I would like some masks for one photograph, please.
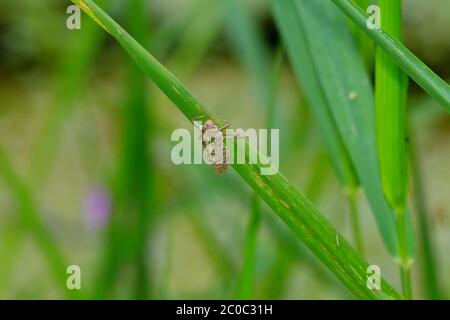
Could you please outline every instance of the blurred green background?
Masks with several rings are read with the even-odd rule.
[[[175,166],[170,159],[172,130],[191,127],[153,84],[140,73],[119,46],[83,14],[81,20],[81,30],[67,30],[66,25],[68,1],[1,0],[0,8],[0,298],[154,298],[191,299],[227,298],[348,299],[350,295],[291,234],[265,205],[261,204],[262,220],[256,223],[256,252],[250,287],[242,283],[245,248],[252,244],[247,233],[253,193],[231,170],[219,178],[209,166]],[[239,1],[266,55],[267,68],[258,75],[246,61],[239,32],[239,15],[226,5],[227,1],[207,0],[146,0],[144,10],[133,8],[127,0],[96,1],[148,48],[161,61],[206,105],[239,128],[265,128],[260,80],[272,72],[280,41],[267,1],[258,0]],[[283,61],[276,89],[276,105],[273,128],[280,128],[281,149],[280,170],[306,194],[347,238],[351,239],[347,204],[325,154],[314,119],[306,107],[288,62]],[[450,117],[416,85],[412,84],[409,92],[408,107],[425,190],[427,210],[436,247],[442,289],[450,292],[450,258],[448,254],[450,239],[450,169]],[[450,79],[450,2],[446,0],[404,0],[405,45],[444,79]],[[397,268],[386,252],[366,203],[363,199],[360,204],[363,234],[368,262],[381,266],[382,274],[398,287]],[[70,265],[81,266],[82,290],[75,292],[66,289],[66,268]],[[416,262],[413,269],[417,296],[421,297],[419,266]]]

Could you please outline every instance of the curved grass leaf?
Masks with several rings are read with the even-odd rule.
[[[325,96],[315,69],[312,55],[308,48],[306,36],[302,30],[301,22],[298,18],[296,11],[296,7],[294,1],[273,1],[273,8],[278,26],[280,29],[289,53],[298,81],[302,86],[303,90],[308,101],[308,105],[315,117],[320,129],[322,137],[325,141],[328,152],[336,174],[350,203],[355,200],[358,193],[359,183],[354,167],[351,161],[346,147],[339,132],[331,111],[331,107]],[[355,228],[352,228],[354,238],[359,250],[362,250],[362,243],[359,230],[360,226],[355,224]],[[359,214],[351,209],[352,217],[352,221],[356,222],[358,220],[353,219],[354,214]]]
[[[134,291],[136,299],[147,299],[150,294],[147,255],[148,247],[147,242],[154,216],[153,196],[153,176],[151,158],[148,151],[149,147],[148,139],[151,119],[148,110],[148,90],[146,86],[146,78],[135,64],[130,62],[128,66],[128,77],[126,97],[121,116],[122,121],[121,146],[119,152],[118,170],[116,180],[113,187],[114,191],[114,208],[109,227],[106,247],[95,289],[95,298],[105,298],[117,282],[119,274],[130,262],[134,268]],[[144,0],[128,0],[126,16],[130,32],[142,43],[147,43],[147,29],[146,4]]]
[[[237,172],[279,216],[297,235],[322,262],[329,268],[356,297],[366,299],[380,299],[384,298],[397,299],[402,297],[383,279],[381,291],[373,291],[367,288],[366,272],[368,264],[334,228],[306,197],[292,186],[281,174],[270,176],[260,176],[261,162],[255,164],[232,165]],[[197,116],[208,116],[214,120],[220,125],[224,122],[203,108],[179,80],[150,54],[110,17],[91,0],[71,0],[76,4],[118,41],[144,71],[172,101],[189,120]],[[257,152],[247,146],[242,147],[250,151],[245,154]],[[257,159],[263,159],[262,154]]]
[[[307,1],[273,0],[274,12],[281,30],[284,40],[289,48],[291,60],[305,92],[311,91],[315,93],[310,102],[313,111],[322,110],[320,115],[330,113],[328,122],[335,123],[337,127],[336,134],[342,138],[353,162],[360,181],[378,224],[380,232],[388,250],[392,256],[397,256],[396,233],[394,215],[384,197],[380,182],[376,150],[373,105],[373,96],[368,78],[356,48],[344,20],[339,16],[339,12],[327,0]],[[322,103],[315,103],[316,97],[322,91]],[[316,88],[312,88],[311,83],[316,83]]]

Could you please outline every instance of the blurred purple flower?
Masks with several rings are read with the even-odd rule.
[[[104,188],[100,187],[95,187],[90,190],[87,195],[85,201],[85,214],[86,224],[89,228],[94,229],[99,229],[103,227],[106,223],[110,214],[111,208],[111,199],[109,194]]]

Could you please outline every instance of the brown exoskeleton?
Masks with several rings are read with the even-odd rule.
[[[202,144],[206,153],[209,164],[210,163],[217,175],[221,175],[222,173],[226,171],[229,165],[229,154],[224,143],[224,138],[226,135],[225,130],[230,127],[231,124],[227,122],[223,126],[219,127],[212,119],[207,119],[204,124],[198,126],[201,131],[201,136]],[[206,118],[203,116],[193,118],[192,121],[197,126],[196,121]]]

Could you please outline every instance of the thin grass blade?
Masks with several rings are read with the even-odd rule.
[[[335,123],[337,128],[332,134],[342,138],[348,151],[377,222],[380,232],[388,250],[392,256],[397,256],[396,233],[394,215],[384,197],[380,182],[376,150],[373,105],[373,97],[369,80],[345,22],[340,16],[338,11],[327,1],[300,1],[281,0],[272,2],[276,19],[290,53],[290,59],[305,93],[311,92],[310,104],[313,112],[324,109],[319,115],[318,122],[328,113],[328,123]],[[321,93],[322,104],[315,102]],[[312,88],[311,83],[316,83],[316,88]]]
[[[136,299],[147,299],[150,294],[148,267],[148,238],[151,228],[151,222],[154,215],[153,189],[154,185],[152,167],[152,161],[148,151],[150,144],[147,138],[150,134],[149,125],[150,118],[148,110],[148,90],[146,84],[146,78],[135,64],[130,62],[128,68],[127,90],[121,117],[123,119],[120,146],[118,153],[118,167],[116,180],[113,187],[114,199],[114,208],[109,226],[107,242],[95,290],[95,298],[106,298],[117,281],[119,273],[129,264],[133,264],[135,281],[133,289]],[[127,5],[127,20],[130,31],[140,43],[148,43],[147,30],[146,3],[142,0],[128,0]]]

